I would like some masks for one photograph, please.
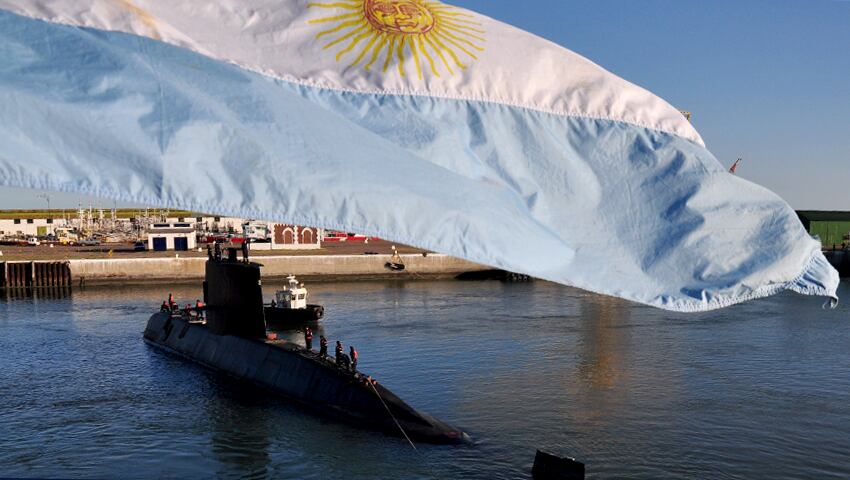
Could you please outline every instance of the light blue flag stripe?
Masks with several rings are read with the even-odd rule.
[[[676,136],[616,121],[573,118],[492,103],[413,96],[365,94],[318,89],[281,82],[156,41],[131,35],[56,25],[0,11],[0,182],[9,185],[86,193],[128,201],[359,231],[578,287],[672,310],[699,312],[787,290],[834,297],[839,279],[788,205],[771,192],[729,174],[703,147]]]

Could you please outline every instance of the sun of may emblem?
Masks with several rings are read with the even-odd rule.
[[[308,7],[332,11],[329,16],[310,20],[310,24],[325,24],[328,28],[316,34],[316,39],[327,39],[324,49],[340,49],[335,56],[338,62],[348,55],[351,59],[349,67],[361,66],[368,71],[375,67],[387,72],[393,63],[402,77],[412,60],[418,78],[423,79],[423,71],[429,71],[438,78],[443,72],[453,75],[456,71],[466,69],[468,61],[477,60],[476,53],[483,52],[484,32],[472,15],[437,1],[417,0],[339,0],[325,3],[309,3]]]

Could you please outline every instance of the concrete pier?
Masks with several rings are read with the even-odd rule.
[[[367,278],[400,278],[413,279],[421,277],[453,277],[461,273],[489,269],[484,266],[441,254],[409,254],[401,256],[406,266],[406,270],[399,272],[388,271],[384,264],[391,258],[387,255],[325,255],[269,256],[255,257],[256,261],[263,264],[263,279],[283,278],[287,275],[293,274],[304,280],[369,277]],[[113,283],[133,283],[157,281],[180,282],[198,281],[204,278],[206,257],[173,258],[107,259],[86,259],[70,260],[70,273],[75,280],[84,279],[86,285]]]

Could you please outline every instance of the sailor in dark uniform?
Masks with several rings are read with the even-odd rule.
[[[359,355],[356,349],[352,346],[350,346],[350,351],[351,369],[352,373],[357,371],[357,367],[358,357]]]
[[[335,358],[338,365],[342,365],[343,346],[341,342],[338,340],[336,341],[335,354]]]
[[[201,299],[196,299],[196,303],[195,308],[196,314],[199,319],[204,319],[204,307],[205,307],[204,303],[199,300]]]
[[[327,357],[328,351],[328,343],[326,338],[322,335],[320,335],[320,356],[324,358],[325,357]]]
[[[312,343],[313,335],[312,331],[309,327],[305,327],[305,341],[306,349],[308,350],[312,350]]]

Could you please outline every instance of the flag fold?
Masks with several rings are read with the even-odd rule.
[[[685,118],[665,101],[563,48],[482,15],[432,0],[223,0],[215,3],[199,0],[0,0],[0,184],[84,193],[127,201],[362,232],[553,281],[670,310],[705,311],[788,290],[834,298],[839,278],[789,206],[772,192],[728,173]]]

